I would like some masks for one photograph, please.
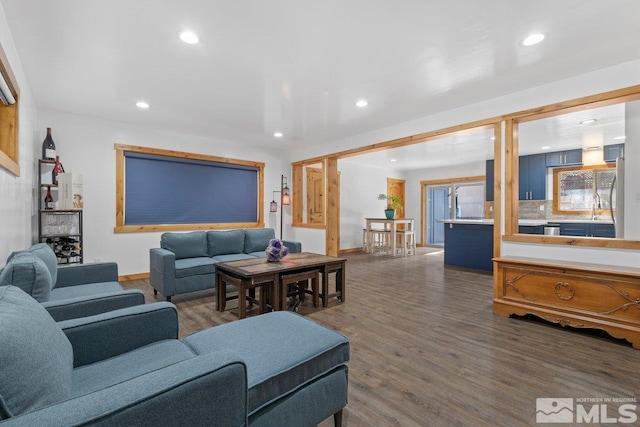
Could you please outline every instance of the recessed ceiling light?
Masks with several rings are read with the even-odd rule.
[[[395,159],[390,159],[390,162],[395,162],[398,160],[394,158]]]
[[[551,146],[543,146],[539,149],[543,150],[547,150],[551,149]]]
[[[281,132],[276,132],[272,135],[274,135],[274,137],[279,138],[283,137],[283,133]]]
[[[147,109],[149,108],[149,104],[146,102],[142,101],[138,101],[136,104],[137,107],[143,109]]]
[[[626,139],[626,136],[619,136],[612,139],[616,140],[622,140]]]
[[[545,39],[545,35],[541,33],[534,33],[536,34],[531,34],[524,39],[521,43],[524,46],[531,46],[539,43]]]
[[[194,33],[190,31],[183,31],[179,36],[182,41],[188,44],[196,44],[200,41],[199,40],[198,36]]]
[[[496,141],[494,140],[496,139],[494,135],[493,137],[489,138],[493,141]]]
[[[579,123],[580,124],[582,125],[594,123],[598,120],[596,119],[586,119],[588,120],[584,120]]]
[[[356,106],[362,108],[362,107],[366,107],[368,104],[369,103],[365,100],[360,100],[356,102]]]

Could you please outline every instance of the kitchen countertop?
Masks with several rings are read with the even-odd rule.
[[[525,226],[535,226],[546,225],[550,223],[554,224],[563,223],[592,223],[613,224],[610,219],[597,220],[583,219],[519,219],[518,224]],[[462,219],[448,220],[436,220],[439,222],[450,224],[465,224],[488,225],[493,225],[494,221],[493,219]]]

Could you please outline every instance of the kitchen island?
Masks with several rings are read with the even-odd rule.
[[[493,272],[493,219],[459,220],[442,220],[438,221],[445,224],[444,264],[447,265]],[[519,232],[523,234],[543,234],[545,226],[554,225],[559,227],[560,235],[565,235],[589,237],[614,237],[612,221],[602,220],[576,219],[567,220],[563,219],[520,219],[519,224]]]

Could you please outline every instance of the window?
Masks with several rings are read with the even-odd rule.
[[[600,167],[555,168],[553,172],[554,180],[554,193],[559,195],[554,198],[553,214],[579,215],[590,214],[595,217],[603,215],[611,215],[611,209],[615,210],[616,191],[611,191],[616,173],[614,165],[604,165]]]
[[[18,142],[18,115],[19,91],[16,80],[9,66],[8,60],[1,45],[0,48],[0,166],[8,170],[16,176],[20,175],[19,163]]]
[[[117,155],[117,201],[116,232],[255,227],[263,227],[263,163],[237,160],[180,152],[116,145]]]

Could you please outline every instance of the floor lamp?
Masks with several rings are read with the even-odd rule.
[[[281,196],[280,199],[281,208],[280,209],[280,240],[282,240],[283,234],[283,205],[290,205],[290,200],[289,189],[287,183],[287,178],[283,175],[281,175],[281,190],[273,191],[273,199],[270,205],[270,212],[278,212],[278,205],[275,199],[275,193],[279,192]]]

